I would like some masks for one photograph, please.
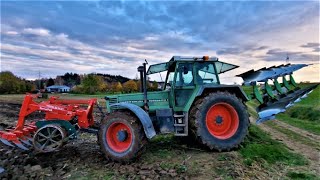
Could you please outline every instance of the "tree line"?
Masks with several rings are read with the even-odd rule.
[[[77,93],[94,94],[98,92],[117,93],[127,93],[138,92],[141,84],[140,80],[129,80],[123,83],[119,82],[120,81],[114,82],[108,82],[104,80],[104,77],[96,74],[89,74],[84,76],[80,85],[75,86],[72,90],[72,92]],[[147,87],[149,91],[154,91],[158,90],[158,83],[155,81],[152,82],[148,81],[147,83]]]
[[[12,94],[30,92],[36,90],[36,87],[35,82],[28,81],[24,79],[20,78],[16,76],[12,73],[8,71],[3,71],[5,72],[0,72],[0,94]]]
[[[45,88],[54,85],[65,85],[71,88],[72,93],[90,94],[101,93],[125,93],[138,92],[140,85],[140,80],[131,80],[125,77],[106,74],[93,74],[81,75],[74,73],[66,73],[62,76],[58,76],[54,79],[51,78],[47,79],[40,79],[34,81],[30,81],[17,77],[13,73],[8,71],[3,71],[5,72],[0,72],[0,94],[10,94],[23,93],[35,91],[40,89],[45,90]],[[154,91],[158,90],[158,84],[155,80],[154,82],[148,81],[147,85],[148,91]]]

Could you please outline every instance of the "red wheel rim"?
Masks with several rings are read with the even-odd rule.
[[[130,128],[126,124],[119,122],[115,122],[111,124],[107,130],[106,137],[107,143],[112,150],[119,153],[123,152],[129,149],[130,146],[132,142],[132,134]],[[126,134],[126,136],[123,140],[119,139],[119,132],[125,132]]]
[[[236,111],[230,104],[226,103],[217,103],[210,107],[210,108],[207,113],[206,118],[206,126],[211,135],[219,139],[227,139],[233,136],[236,132],[238,128],[239,124],[239,119],[238,114]]]

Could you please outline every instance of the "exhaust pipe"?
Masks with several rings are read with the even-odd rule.
[[[139,74],[140,72],[140,92],[143,92],[144,100],[143,99],[144,103],[144,110],[148,112],[149,110],[147,95],[147,80],[146,65],[148,64],[146,60],[145,59],[145,63],[143,63],[143,66],[139,66],[138,69]]]

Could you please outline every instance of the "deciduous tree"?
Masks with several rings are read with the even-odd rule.
[[[123,90],[126,92],[134,92],[138,91],[138,87],[136,82],[134,80],[130,80],[126,82],[123,84]]]
[[[98,91],[99,91],[100,84],[104,83],[102,78],[101,77],[94,74],[90,74],[88,75],[87,75],[83,78],[82,85],[84,92],[84,93],[93,94],[97,92]]]

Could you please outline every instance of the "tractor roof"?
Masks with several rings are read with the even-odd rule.
[[[177,62],[214,62],[216,66],[217,72],[218,74],[223,73],[228,71],[239,67],[239,66],[223,62],[220,61],[219,62],[217,57],[211,57],[207,56],[199,57],[191,57],[177,56],[173,56],[168,62],[151,65],[150,66],[147,72],[148,75],[161,72],[166,71],[170,68],[169,67]]]
[[[216,57],[203,56],[201,57],[195,57],[179,56],[174,56],[169,60],[172,61],[218,61],[218,58]]]

